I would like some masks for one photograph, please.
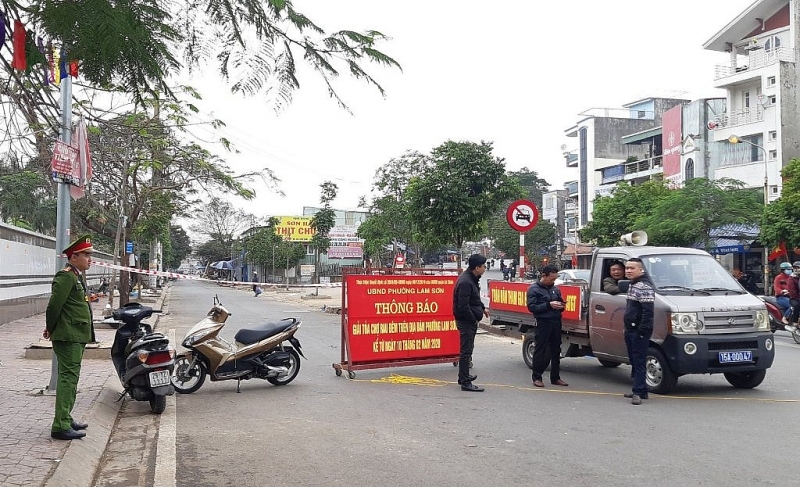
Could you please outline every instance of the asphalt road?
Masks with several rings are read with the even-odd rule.
[[[232,314],[222,335],[229,339],[240,326],[291,316],[304,320],[297,335],[306,354],[297,380],[279,388],[260,380],[243,381],[241,395],[236,393],[236,381],[208,382],[192,395],[177,395],[177,485],[320,485],[575,485],[797,485],[798,481],[796,448],[800,425],[797,371],[800,366],[800,349],[786,333],[776,334],[777,358],[764,383],[755,390],[732,389],[722,376],[683,376],[670,397],[653,395],[641,406],[633,406],[621,396],[630,389],[629,367],[603,368],[592,358],[571,358],[562,360],[562,378],[571,384],[568,388],[534,389],[522,359],[520,341],[484,334],[477,336],[473,370],[486,393],[463,393],[455,383],[457,370],[450,364],[359,371],[355,380],[335,376],[331,364],[340,360],[340,317],[302,307],[210,284],[177,282],[172,292],[169,322],[180,338],[190,325],[203,318],[216,292]]]

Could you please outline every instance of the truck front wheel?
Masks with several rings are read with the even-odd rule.
[[[676,386],[678,379],[678,375],[672,371],[663,353],[658,349],[654,347],[648,348],[645,366],[646,383],[650,392],[658,394],[666,394],[672,391]]]
[[[524,361],[528,368],[533,369],[533,355],[535,347],[535,338],[533,332],[528,332],[525,336],[522,349],[523,353],[523,357]]]
[[[758,370],[754,371],[737,373],[725,373],[724,375],[726,379],[733,387],[741,389],[751,389],[757,387],[764,379],[766,374],[766,370]]]

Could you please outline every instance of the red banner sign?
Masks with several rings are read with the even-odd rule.
[[[530,314],[527,308],[527,293],[530,283],[518,282],[511,282],[495,280],[490,280],[488,284],[490,299],[490,306],[491,310],[516,312]]]
[[[346,327],[350,364],[457,356],[460,349],[459,334],[456,327],[452,311],[452,304],[455,276],[402,275],[371,276],[361,275],[348,275],[346,279],[347,318]]]
[[[498,281],[493,279],[489,284],[490,306],[491,311],[492,310],[531,314],[527,307],[527,291],[531,283]],[[562,314],[562,320],[580,320],[580,302],[581,290],[580,286],[560,285],[559,289],[565,304],[565,308]]]
[[[53,156],[51,160],[51,170],[53,179],[63,181],[70,184],[76,185],[80,185],[80,181],[76,178],[74,174],[78,165],[79,150],[59,140],[56,140],[53,151]]]

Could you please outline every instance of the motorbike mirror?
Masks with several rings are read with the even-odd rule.
[[[616,283],[618,287],[622,293],[627,293],[630,284],[630,280],[620,280]]]

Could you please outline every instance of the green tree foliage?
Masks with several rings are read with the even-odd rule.
[[[800,159],[794,158],[782,169],[783,185],[781,197],[767,206],[761,225],[761,240],[767,247],[773,247],[784,241],[788,248],[800,247],[800,226],[797,221],[800,214]]]
[[[657,201],[650,214],[641,216],[637,221],[647,232],[652,244],[672,246],[689,246],[702,241],[706,248],[710,248],[711,230],[727,224],[755,223],[759,221],[763,207],[763,198],[757,190],[745,190],[741,181],[725,178],[712,181],[704,178],[696,178],[686,182],[682,188],[670,191],[663,197]]]
[[[551,222],[540,219],[536,226],[531,230],[525,233],[525,261],[529,263],[537,261],[542,253],[555,258],[555,245],[557,241],[557,229]],[[496,217],[491,219],[489,223],[488,234],[493,236],[495,248],[505,253],[508,258],[519,258],[519,232],[511,228],[504,217]]]
[[[164,248],[163,257],[166,268],[173,269],[177,269],[180,265],[182,260],[192,253],[192,249],[190,239],[183,227],[176,225],[171,225],[169,235],[169,245]]]
[[[508,200],[520,194],[520,184],[506,174],[504,160],[492,155],[492,144],[485,142],[478,143],[448,141],[433,150],[431,154],[432,168],[419,178],[413,178],[406,189],[410,203],[410,215],[421,234],[427,234],[439,241],[454,245],[460,249],[465,241],[476,239],[485,232],[487,219],[499,211]]]
[[[400,242],[415,247],[419,256],[419,237],[414,235],[415,226],[410,214],[410,203],[406,196],[406,188],[413,177],[422,177],[431,166],[431,162],[427,156],[415,151],[407,151],[403,156],[391,160],[376,171],[373,183],[373,190],[376,194],[372,199],[369,218],[359,226],[358,237],[365,239],[364,250],[367,256],[373,259],[375,265],[380,265],[381,256],[386,254],[385,246]]]
[[[330,244],[330,240],[329,236],[330,230],[336,225],[335,212],[331,206],[332,201],[336,198],[338,190],[338,186],[330,181],[326,181],[320,185],[321,189],[320,202],[322,207],[318,212],[314,214],[309,225],[316,231],[310,242],[310,246],[315,250],[315,268],[317,271],[316,275],[319,276],[319,256],[321,252],[326,254]]]
[[[56,202],[48,193],[45,188],[50,184],[46,177],[41,172],[30,170],[24,170],[20,172],[7,172],[0,169],[0,220],[44,234],[53,233],[56,220]]]
[[[509,177],[517,180],[524,192],[519,197],[530,201],[534,203],[541,209],[543,198],[543,194],[549,190],[549,185],[546,180],[539,178],[538,173],[525,167],[517,171],[508,171]]]
[[[636,230],[647,230],[639,226],[639,220],[652,212],[657,203],[671,191],[663,180],[651,180],[639,185],[619,184],[612,192],[612,196],[598,198],[594,200],[593,219],[581,231],[581,237],[583,241],[593,242],[600,246],[609,246],[617,244],[621,235]]]
[[[95,85],[106,87],[115,85],[131,93],[138,102],[154,92],[171,93],[166,81],[183,68],[199,68],[206,60],[216,60],[220,74],[232,82],[232,91],[250,93],[266,91],[280,103],[290,101],[292,92],[299,87],[296,62],[298,56],[313,68],[323,79],[331,96],[344,106],[331,81],[343,71],[374,86],[383,94],[383,87],[363,69],[365,62],[400,68],[395,60],[378,50],[378,44],[388,38],[374,29],[361,32],[346,30],[327,33],[308,17],[294,9],[291,0],[201,0],[197,2],[170,3],[135,0],[124,2],[108,0],[31,0],[20,3],[2,0],[3,11],[27,11],[32,19],[32,28],[45,37],[65,46],[68,58],[80,60],[82,75]]]
[[[250,261],[267,269],[286,269],[295,266],[304,258],[306,254],[304,246],[301,243],[284,241],[281,237],[275,234],[273,224],[261,229],[247,240],[248,258]]]
[[[202,264],[208,265],[213,262],[224,260],[230,260],[231,258],[232,247],[229,245],[225,245],[222,241],[215,239],[211,239],[197,246],[195,254]]]

